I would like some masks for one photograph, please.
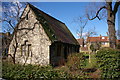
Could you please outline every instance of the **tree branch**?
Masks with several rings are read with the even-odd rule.
[[[120,1],[118,2],[116,2],[114,8],[113,13],[116,14],[118,10],[119,4],[120,6]]]
[[[7,22],[14,30],[14,27],[11,22],[11,20],[9,20],[9,21],[4,19],[3,21]]]
[[[19,4],[17,3],[16,2],[17,6],[17,10],[18,8],[17,12],[17,16],[16,14],[17,20],[18,22],[19,20],[20,13],[20,9],[21,9]]]
[[[99,12],[103,9],[107,9],[106,6],[101,7],[98,11],[97,10],[96,16],[90,19],[89,15],[87,13],[87,16],[89,20],[94,20],[92,19],[98,18],[100,21],[99,15],[98,17]]]
[[[83,26],[84,29],[86,25],[88,21],[87,20]]]

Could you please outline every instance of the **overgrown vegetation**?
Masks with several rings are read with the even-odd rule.
[[[96,58],[94,53],[89,53],[91,54],[83,54],[84,60],[85,61],[81,64],[85,63],[84,64],[83,68],[96,68]]]
[[[3,78],[6,79],[35,79],[40,78],[38,79],[43,78],[66,78],[68,75],[65,73],[59,70],[56,70],[51,67],[52,66],[47,66],[41,67],[37,65],[25,65],[25,66],[17,64],[7,63],[7,62],[3,64]]]
[[[120,43],[118,44],[117,45],[117,49],[120,49]]]
[[[92,51],[92,52],[100,49],[101,44],[97,42],[93,44],[91,44],[90,48]]]
[[[10,62],[3,61],[3,78],[6,79],[32,79],[49,78],[80,78],[84,79],[93,78],[119,78],[120,76],[120,68],[119,70],[120,64],[119,65],[120,59],[120,51],[114,49],[108,48],[102,48],[104,49],[100,49],[96,54],[93,53],[91,54],[77,53],[69,55],[67,61],[64,66],[60,66],[56,67],[53,68],[52,66],[48,66],[30,65],[23,65],[25,66],[18,64],[14,64]]]
[[[97,64],[101,71],[102,71],[101,76],[103,78],[120,78],[120,62],[119,64],[120,60],[120,51],[114,49],[108,48],[103,48],[99,50],[96,55],[97,60],[98,64]]]
[[[41,66],[43,67],[36,65],[24,65],[24,66],[19,64],[15,64],[8,62],[3,62],[3,78],[6,79],[29,79],[44,78],[91,78],[81,70],[84,68],[82,68],[84,60],[83,54],[81,53],[82,54],[78,53],[77,53],[75,54],[69,55],[68,57],[68,61],[65,65],[65,66],[60,67],[56,67],[54,68],[51,66],[43,66],[45,67]]]
[[[75,53],[77,54],[72,54],[68,56],[68,60],[66,64],[66,66],[68,66],[70,70],[74,70],[81,69],[81,67],[84,65],[82,63],[84,59],[83,57],[83,53],[78,54],[80,53]]]

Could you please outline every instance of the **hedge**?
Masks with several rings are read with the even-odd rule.
[[[102,72],[101,77],[104,78],[120,78],[120,51],[118,50],[113,49],[109,48],[103,48],[99,50],[96,55],[98,66],[98,68],[100,68]]]

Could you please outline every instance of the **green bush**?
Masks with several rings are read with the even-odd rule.
[[[71,71],[80,70],[84,69],[85,68],[96,68],[96,63],[95,54],[90,54],[91,56],[90,60],[91,58],[91,63],[89,63],[89,54],[79,53],[75,53],[73,54],[72,54],[68,56],[68,60],[66,64]]]
[[[118,44],[117,45],[117,49],[120,49],[120,43]]]
[[[114,49],[108,48],[103,48],[99,50],[96,55],[97,60],[98,64],[98,66],[102,71],[101,77],[106,78],[120,78],[120,62],[119,64],[120,60],[120,51]]]
[[[44,78],[60,78],[69,77],[68,74],[67,74],[64,72],[59,70],[55,70],[50,66],[46,66],[42,67],[41,65],[41,67],[37,65],[25,65],[25,66],[17,64],[7,63],[9,62],[3,62],[2,75],[3,78],[6,79],[35,79],[39,78],[37,79]]]
[[[83,53],[73,53],[75,54],[70,54],[68,57],[68,59],[66,64],[71,71],[73,71],[81,68],[82,64],[80,63],[82,63],[84,59],[83,58]]]
[[[96,43],[92,43],[90,46],[90,48],[92,51],[92,52],[100,49],[101,44],[97,42]]]
[[[87,61],[86,63],[85,59],[86,61],[85,57],[88,57],[88,54],[83,55],[83,53],[76,53],[69,55],[67,61],[67,63],[63,66],[60,67],[60,66],[54,68],[51,66],[46,66],[32,65],[28,64],[30,65],[26,65],[14,64],[10,62],[5,61],[4,63],[3,61],[2,74],[3,72],[2,78],[7,79],[33,79],[48,78],[46,79],[51,78],[83,78],[81,79],[85,78],[89,78],[88,74],[85,74],[82,70],[86,65]]]

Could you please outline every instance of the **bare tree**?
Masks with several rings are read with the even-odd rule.
[[[2,4],[3,12],[1,21],[3,22],[3,28],[6,29],[7,33],[9,31],[10,32],[14,35],[15,39],[14,37],[15,43],[14,45],[13,43],[14,51],[13,55],[10,55],[13,61],[14,64],[15,62],[15,57],[18,45],[17,39],[17,35],[16,31],[17,33],[17,28],[16,28],[18,24],[16,24],[24,19],[20,19],[21,14],[26,5],[26,3],[14,2],[15,3],[11,2],[10,2],[8,3],[4,3]]]
[[[84,15],[82,16],[81,16],[75,19],[74,20],[75,23],[78,24],[79,29],[77,31],[77,35],[78,35],[80,39],[84,39],[88,37],[90,37],[96,35],[97,35],[97,33],[94,26],[94,28],[86,28],[88,22],[88,18],[84,17],[86,16]]]
[[[78,26],[79,28],[77,31],[77,35],[78,33],[79,38],[82,38],[80,39],[84,38],[84,37],[83,33],[88,21],[88,20],[84,18],[84,15],[83,17],[79,17],[75,22],[76,22],[80,25]]]
[[[1,20],[3,24],[3,29],[4,27],[5,31],[13,32],[17,23],[19,22],[21,14],[23,10],[26,5],[26,3],[15,2],[11,2],[7,3],[8,2],[3,2],[2,4],[2,8],[3,12],[2,17],[0,20]]]
[[[98,18],[100,21],[101,19],[100,15],[99,17],[100,13],[104,14],[101,12],[103,9],[106,10],[107,14],[106,18],[107,17],[108,30],[109,34],[109,39],[110,47],[112,48],[116,48],[116,33],[115,26],[116,14],[118,10],[119,4],[120,6],[120,1],[118,0],[115,1],[117,2],[111,2],[114,0],[109,0],[109,2],[107,1],[103,4],[105,5],[103,5],[94,13],[95,15],[91,17],[90,18],[91,15],[87,13],[87,16],[89,20],[94,20],[92,19]]]
[[[97,35],[97,33],[95,29],[95,26],[93,29],[89,29],[86,33],[85,37],[88,38],[86,37],[91,37]]]

